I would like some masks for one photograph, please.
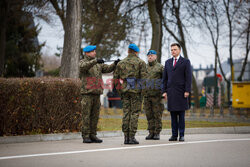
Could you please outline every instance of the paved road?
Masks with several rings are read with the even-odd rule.
[[[169,136],[161,136],[161,141],[148,141],[144,140],[144,136],[137,136],[137,138],[140,142],[140,145],[123,145],[123,137],[105,138],[103,144],[85,144],[81,143],[81,140],[69,140],[46,142],[20,143],[12,144],[0,144],[0,167],[16,167],[20,166],[27,167],[42,167],[46,166],[71,167],[92,167],[96,166],[101,167],[153,167],[186,166],[201,166],[238,167],[246,167],[250,166],[250,134],[201,134],[197,135],[186,135],[186,142],[169,142],[168,140]]]

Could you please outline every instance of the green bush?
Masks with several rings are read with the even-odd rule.
[[[18,135],[40,133],[72,132],[80,130],[81,124],[80,88],[81,84],[80,79],[52,78],[12,78],[8,79],[4,78],[0,78],[0,135]]]

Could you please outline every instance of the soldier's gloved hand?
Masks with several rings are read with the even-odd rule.
[[[116,65],[122,60],[118,59],[115,61],[114,62],[115,66]]]
[[[97,59],[97,63],[99,64],[103,64],[104,62],[104,60],[102,59]]]

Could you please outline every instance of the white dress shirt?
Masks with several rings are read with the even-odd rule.
[[[176,62],[177,64],[179,57],[180,59],[180,55],[179,55],[175,58],[174,56],[173,59],[173,65],[174,67],[175,59],[177,59]]]

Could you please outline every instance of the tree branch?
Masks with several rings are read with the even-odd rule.
[[[144,1],[143,3],[135,6],[127,11],[126,11],[124,15],[126,15],[130,13],[137,8],[139,8],[145,6],[147,3],[147,1]]]
[[[62,23],[64,29],[65,31],[65,17],[64,8],[62,9],[60,9],[59,5],[57,1],[58,0],[49,0],[54,8],[56,12],[56,13],[59,17]]]
[[[171,36],[179,43],[180,43],[180,39],[169,29],[164,18],[163,19],[163,25],[168,32],[168,34],[169,32]]]
[[[238,78],[239,81],[241,81],[244,73],[245,72],[245,68],[247,63],[249,51],[250,50],[249,41],[250,27],[250,20],[248,20],[247,36],[246,49],[246,54],[242,68],[240,75]]]

